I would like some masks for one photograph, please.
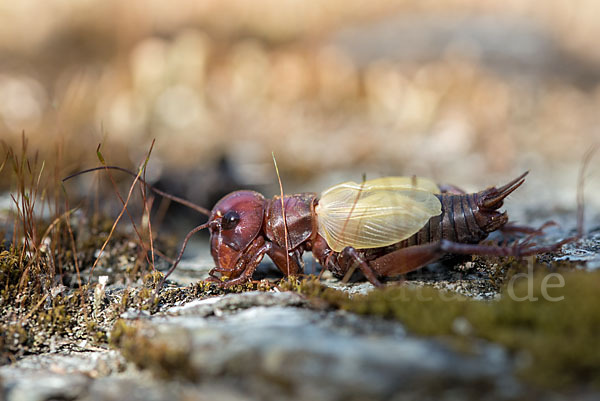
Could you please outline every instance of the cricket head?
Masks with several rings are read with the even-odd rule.
[[[222,276],[226,276],[230,279],[235,278],[244,270],[243,255],[246,250],[257,237],[262,230],[265,204],[265,198],[260,193],[245,190],[233,192],[222,198],[213,208],[209,221],[210,241],[211,253],[216,265],[215,271],[220,272]]]

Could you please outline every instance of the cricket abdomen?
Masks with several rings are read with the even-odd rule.
[[[405,247],[424,244],[439,241],[443,239],[454,242],[465,243],[478,243],[487,237],[488,232],[483,229],[480,224],[486,217],[481,215],[477,203],[477,198],[478,194],[466,194],[462,195],[446,194],[435,195],[439,198],[442,205],[442,213],[431,218],[424,227],[415,234],[407,239],[399,243],[399,247]]]

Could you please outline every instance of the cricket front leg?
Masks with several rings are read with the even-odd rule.
[[[228,287],[250,281],[254,272],[267,252],[271,249],[272,243],[257,239],[246,251],[238,263],[238,267],[233,271],[216,267],[209,272],[209,276],[206,280],[217,284],[224,287]],[[216,273],[225,274],[235,274],[234,278],[223,281],[220,277],[216,277]]]

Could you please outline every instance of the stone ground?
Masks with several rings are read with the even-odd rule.
[[[263,292],[256,291],[181,302],[151,316],[130,310],[122,316],[144,342],[135,355],[126,358],[118,351],[85,343],[46,354],[28,356],[10,365],[0,367],[0,396],[8,401],[137,399],[142,400],[259,400],[398,400],[402,399],[461,400],[475,399],[508,400],[530,397],[536,399],[563,399],[562,395],[531,388],[515,377],[515,370],[520,362],[518,356],[511,355],[501,346],[483,341],[474,344],[467,353],[443,338],[421,337],[408,333],[400,323],[379,318],[358,316],[348,312],[316,308],[299,294],[279,291]],[[497,291],[487,284],[489,272],[476,259],[448,268],[438,263],[411,275],[405,285],[430,285],[482,299],[496,297]],[[562,253],[552,256],[556,260],[576,260],[593,270],[599,267],[600,231],[593,231],[580,243],[567,245]],[[211,264],[207,250],[199,245],[195,256],[186,261],[172,278],[181,285],[203,278]],[[373,290],[370,284],[362,282],[345,284],[327,276],[324,281],[327,285],[352,293],[363,293]],[[150,356],[155,349],[167,355],[160,366],[147,362],[146,369],[137,368],[130,360],[143,361],[146,354]],[[597,399],[598,393],[569,394],[568,399]],[[270,277],[273,267],[265,263],[261,273]],[[456,322],[457,331],[462,322]]]
[[[97,400],[120,399],[126,394],[133,399],[276,399],[385,399],[409,395],[417,399],[430,396],[452,399],[459,394],[478,393],[483,389],[501,399],[513,397],[520,389],[511,372],[512,362],[501,348],[492,344],[478,344],[474,353],[464,354],[439,341],[417,338],[406,333],[401,325],[380,319],[364,318],[348,313],[309,310],[302,307],[305,302],[298,294],[251,292],[191,302],[183,306],[173,307],[152,318],[133,318],[153,345],[179,348],[190,356],[189,365],[181,373],[187,380],[160,381],[128,364],[116,350],[99,350],[27,357],[12,365],[0,368],[8,400],[32,400],[65,399]]]

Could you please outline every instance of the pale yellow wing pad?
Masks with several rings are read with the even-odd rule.
[[[435,183],[427,179],[410,177],[384,177],[359,184],[352,182],[343,183],[330,188],[322,194],[316,209],[319,234],[324,237],[331,249],[338,252],[349,246],[359,249],[382,247],[393,244],[409,237],[419,231],[431,217],[441,214],[441,201],[434,195],[440,191]]]
[[[391,176],[387,177],[382,177],[366,181],[360,185],[353,182],[348,182],[337,185],[324,192],[324,194],[339,186],[348,185],[352,185],[361,187],[365,189],[373,190],[378,188],[385,189],[413,189],[426,191],[439,194],[440,190],[437,184],[432,180],[425,178],[413,176],[412,177],[406,176]]]

